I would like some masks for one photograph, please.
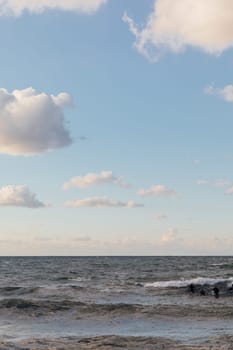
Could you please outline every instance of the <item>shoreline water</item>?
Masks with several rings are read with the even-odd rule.
[[[63,258],[0,258],[0,349],[63,349],[68,350],[79,349],[141,349],[230,349],[233,337],[232,321],[233,317],[233,293],[231,288],[233,279],[232,271],[233,257],[129,257],[102,257],[77,258],[67,257]],[[213,286],[218,286],[220,293],[219,299],[214,298]],[[189,293],[189,283],[195,283],[195,293]],[[201,288],[205,290],[205,296],[200,295]],[[217,341],[218,347],[213,346]]]
[[[90,338],[85,338],[81,339],[73,337],[67,338],[49,339],[29,339],[29,340],[16,343],[6,342],[0,342],[0,349],[9,350],[39,350],[43,349],[60,350],[97,350],[95,349],[104,350],[120,349],[129,350],[172,350],[232,350],[233,337],[228,335],[220,337],[214,337],[202,342],[194,344],[187,344],[169,339],[157,337],[130,337],[108,336],[101,336]]]

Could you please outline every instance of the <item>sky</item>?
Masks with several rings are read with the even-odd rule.
[[[233,55],[233,4],[230,0],[76,0],[0,0],[0,216],[0,255],[231,255],[233,251]]]

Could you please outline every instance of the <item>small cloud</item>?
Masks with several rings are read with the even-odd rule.
[[[210,186],[219,188],[227,186],[231,184],[231,181],[226,179],[219,179],[211,181],[207,180],[202,179],[204,180],[199,180],[197,181],[197,185],[208,185]]]
[[[87,141],[89,139],[85,136],[80,136],[78,139],[81,141]]]
[[[123,177],[117,177],[113,175],[112,171],[103,171],[99,174],[95,173],[90,173],[86,175],[82,176],[79,176],[71,178],[68,182],[63,185],[63,189],[67,190],[73,187],[82,188],[86,188],[95,185],[106,184],[110,184],[115,185],[121,187],[129,187],[129,186],[125,181],[124,183]]]
[[[92,198],[87,198],[79,200],[69,201],[68,200],[65,204],[66,207],[80,208],[82,207],[97,208],[130,208],[143,207],[143,204],[136,203],[132,201],[124,202],[112,199],[105,197],[90,197]]]
[[[233,195],[233,187],[230,188],[225,191],[226,196],[227,195]]]
[[[164,244],[168,244],[172,243],[178,239],[178,234],[176,229],[174,228],[170,228],[168,231],[163,234],[160,240],[161,243]]]
[[[213,184],[215,187],[223,187],[227,186],[231,184],[231,181],[230,181],[226,179],[218,179],[214,181]]]
[[[16,186],[8,186],[0,188],[0,206],[12,206],[16,207],[37,208],[42,208],[47,206],[42,202],[37,199],[35,194],[31,192],[27,186],[23,185],[20,185]]]
[[[91,14],[97,11],[102,5],[106,4],[108,0],[59,0],[55,1],[51,0],[35,0],[31,1],[11,0],[4,0],[0,5],[0,16],[18,16],[22,15],[24,11],[31,13],[40,14],[47,10],[54,10],[67,11],[78,12],[86,14]]]
[[[158,221],[163,220],[168,218],[169,217],[165,214],[158,214],[154,216],[154,219]]]
[[[160,196],[169,197],[173,197],[177,195],[177,192],[174,190],[166,188],[164,185],[153,185],[151,188],[147,189],[142,189],[137,192],[140,196]]]
[[[71,240],[73,240],[73,242],[88,242],[92,240],[89,236],[77,236],[79,237],[75,237]]]
[[[193,164],[196,165],[198,165],[202,162],[198,159],[194,159],[196,160],[193,160]]]
[[[206,185],[210,182],[208,180],[200,179],[201,180],[197,180],[196,184],[197,182],[197,185]]]
[[[68,237],[58,237],[60,236],[52,237],[42,237],[38,236],[33,239],[34,242],[38,242],[42,244],[57,246],[67,246],[76,244],[80,244],[84,245],[90,243],[92,243],[93,239],[88,236],[84,236]]]
[[[128,201],[127,206],[127,208],[131,208],[144,207],[144,205],[139,203],[135,203],[134,201]]]
[[[67,146],[72,143],[70,135],[64,124],[64,108],[72,105],[72,100],[70,95],[66,93],[61,93],[55,96],[44,93],[38,93],[31,88],[20,90],[15,90],[11,93],[4,89],[0,89],[0,153],[11,155],[31,155],[38,154]]]
[[[233,102],[233,85],[226,85],[225,87],[221,88],[217,88],[213,85],[210,85],[204,89],[204,93],[209,95],[213,95],[221,97],[223,99],[228,102]]]

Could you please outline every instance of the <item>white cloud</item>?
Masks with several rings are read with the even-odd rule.
[[[38,236],[34,237],[33,241],[47,244],[50,243],[48,244],[68,245],[83,243],[84,244],[92,241],[91,237],[87,236],[86,236],[66,237],[65,239],[60,237],[39,236]]]
[[[135,45],[136,49],[142,54],[153,61],[157,61],[162,54],[167,51],[171,51],[177,53],[182,52],[188,46],[199,48],[205,52],[212,54],[219,54],[225,50],[233,46],[233,4],[232,0],[156,0],[154,3],[154,8],[152,12],[149,16],[146,24],[143,29],[139,29],[132,18],[125,14],[122,19],[129,24],[129,28],[136,38]]]
[[[201,180],[197,180],[196,184],[197,182],[197,185],[205,185],[209,184],[209,181],[208,180],[200,179]]]
[[[0,17],[5,15],[10,16],[20,16],[24,11],[28,11],[30,13],[35,13],[37,14],[42,13],[47,10],[58,10],[78,12],[83,13],[90,14],[96,12],[100,7],[100,6],[105,4],[109,0],[30,0],[32,1],[26,0],[0,0]]]
[[[218,179],[214,181],[213,184],[214,187],[224,187],[230,184],[232,182],[226,179]]]
[[[173,228],[170,228],[168,231],[163,234],[160,240],[160,243],[165,244],[169,244],[175,242],[177,240],[179,240],[177,232],[177,230]]]
[[[43,93],[38,93],[31,88],[20,90],[15,90],[11,93],[4,89],[0,89],[0,153],[12,155],[29,155],[42,153],[51,150],[69,145],[71,142],[71,138],[64,125],[64,107],[71,105],[72,101],[70,95],[66,93],[61,93],[56,96]]]
[[[66,202],[65,205],[68,207],[75,207],[79,208],[84,207],[105,208],[109,208],[113,207],[118,208],[130,208],[143,207],[143,204],[139,204],[132,201],[124,202],[112,199],[105,197],[90,197],[92,198],[87,198],[79,200]]]
[[[215,187],[224,187],[231,184],[231,181],[226,179],[219,179],[211,181],[202,179],[200,180],[198,180],[197,183],[199,185],[209,185]]]
[[[228,195],[233,195],[233,187],[231,187],[225,191],[225,194]]]
[[[169,197],[176,196],[177,194],[177,192],[175,190],[166,188],[164,185],[153,185],[151,188],[147,189],[142,189],[137,192],[139,195],[144,196],[165,196]]]
[[[156,214],[154,217],[154,219],[158,221],[163,220],[168,218],[169,217],[165,214]]]
[[[90,173],[86,175],[82,176],[78,176],[71,179],[66,183],[64,184],[63,188],[66,190],[73,187],[82,188],[84,188],[89,187],[93,185],[106,184],[111,184],[116,185],[122,187],[128,187],[128,186],[124,181],[122,177],[115,177],[111,171],[103,171],[99,174],[95,173]]]
[[[217,88],[213,85],[211,85],[204,89],[205,94],[219,96],[225,100],[225,101],[229,102],[233,102],[233,85],[226,85],[225,87],[221,88]]]
[[[45,204],[37,199],[35,194],[31,192],[27,186],[23,185],[19,185],[17,186],[8,186],[0,188],[0,206],[14,206],[18,207],[37,208],[41,208],[46,206]]]
[[[135,203],[134,201],[130,200],[130,202],[129,200],[127,204],[126,202],[126,207],[129,208],[145,207],[144,206],[144,205],[140,203]]]

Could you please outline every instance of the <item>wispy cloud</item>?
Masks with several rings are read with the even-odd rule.
[[[160,213],[160,214],[153,215],[155,216],[153,218],[158,221],[163,220],[168,218],[169,217],[165,214]]]
[[[15,186],[8,186],[0,188],[0,206],[13,206],[17,207],[38,208],[42,208],[47,206],[42,202],[37,199],[35,194],[31,192],[27,186],[25,185],[19,185]]]
[[[38,236],[34,237],[33,241],[38,242],[44,243],[65,245],[67,244],[71,245],[72,244],[77,244],[81,243],[85,244],[91,242],[92,240],[92,238],[88,236],[79,236],[66,238],[58,237],[41,236]]]
[[[20,16],[25,11],[32,13],[40,14],[47,10],[57,10],[77,12],[88,14],[91,14],[97,11],[102,5],[106,4],[108,0],[55,0],[57,1],[51,0],[35,0],[31,1],[19,0],[5,0],[0,2],[0,16]]]
[[[180,240],[179,236],[178,238],[178,233],[177,229],[173,228],[171,228],[161,236],[160,243],[165,244],[170,244]]]
[[[159,0],[155,0],[153,10],[148,17],[147,21],[143,29],[139,28],[135,23],[134,20],[125,13],[122,19],[128,23],[130,30],[136,39],[134,45],[137,50],[151,61],[156,62],[164,52],[171,51],[169,52],[179,53],[184,51],[186,47],[194,47],[210,54],[219,54],[225,50],[233,46],[233,3],[228,0]]]
[[[233,187],[231,187],[229,188],[225,191],[226,196],[227,195],[233,195]]]
[[[193,162],[193,164],[197,166],[200,165],[201,161],[198,159],[194,159]]]
[[[74,207],[79,208],[83,207],[98,208],[130,208],[143,207],[143,204],[136,203],[133,201],[124,202],[112,199],[105,197],[90,197],[92,198],[87,198],[79,200],[69,201],[65,202],[65,206],[70,207]]]
[[[199,179],[201,180],[197,180],[197,185],[204,186],[202,185],[207,185],[215,187],[220,187],[218,188],[225,187],[231,184],[231,181],[227,179],[222,179],[212,180],[212,181],[204,179]]]
[[[80,141],[86,141],[89,139],[85,136],[79,136],[78,139]]]
[[[153,185],[151,188],[147,189],[142,189],[137,192],[140,196],[160,196],[169,197],[173,197],[177,195],[177,193],[175,190],[171,189],[168,188],[163,185]]]
[[[110,184],[115,185],[121,187],[128,187],[129,185],[124,181],[123,177],[117,177],[113,175],[112,171],[103,171],[100,173],[91,173],[87,174],[87,175],[74,177],[64,184],[63,188],[66,190],[72,188],[72,187],[83,188],[89,187],[95,185],[106,184]]]
[[[51,150],[69,145],[71,141],[70,135],[64,124],[64,107],[72,105],[71,96],[66,93],[61,93],[56,96],[43,93],[38,93],[32,88],[15,90],[11,94],[5,89],[0,89],[0,153],[12,155],[29,155],[42,153]]]
[[[226,86],[222,88],[218,88],[213,85],[210,85],[204,89],[204,92],[209,95],[213,95],[221,97],[223,99],[228,102],[233,102],[233,85],[226,85]]]

